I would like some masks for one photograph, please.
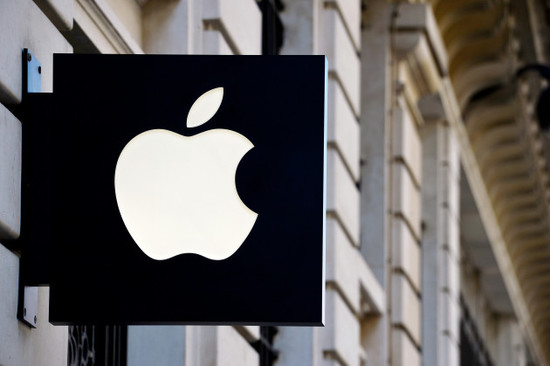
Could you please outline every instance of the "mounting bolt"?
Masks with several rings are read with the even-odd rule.
[[[28,59],[29,63],[32,59],[32,55],[29,53],[27,57],[27,61]]]

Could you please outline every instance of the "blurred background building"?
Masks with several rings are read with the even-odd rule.
[[[516,78],[516,70],[528,63],[546,63],[550,54],[550,3],[546,0],[436,0],[426,1],[335,0],[0,0],[0,243],[0,320],[0,366],[37,365],[333,366],[491,366],[550,366],[550,276],[549,143],[537,120],[535,105],[546,84],[537,72],[527,72]],[[48,288],[39,288],[37,328],[30,328],[17,319],[19,252],[7,248],[20,231],[21,118],[22,80],[21,50],[28,47],[42,65],[42,90],[52,91],[52,53],[140,53],[245,55],[326,54],[329,63],[328,106],[328,170],[326,327],[208,327],[186,326],[106,327],[93,326],[55,327],[48,323]]]

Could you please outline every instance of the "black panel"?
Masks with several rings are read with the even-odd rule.
[[[26,105],[25,118],[23,123],[22,166],[22,209],[21,234],[19,241],[22,245],[21,270],[21,282],[26,286],[38,286],[50,284],[49,270],[50,264],[50,209],[51,205],[50,196],[51,155],[52,141],[50,133],[50,124],[52,120],[52,111],[53,95],[48,93],[34,93],[26,95],[25,101]]]
[[[51,235],[53,264],[51,290],[50,321],[57,324],[164,324],[289,324],[320,325],[322,320],[324,236],[325,68],[325,56],[264,57],[260,56],[202,56],[54,55],[54,117],[51,131],[53,144]],[[215,261],[193,254],[185,254],[163,261],[150,260],[138,247],[128,233],[120,216],[114,194],[114,171],[120,151],[136,134],[160,127],[189,137],[216,128],[231,129],[247,137],[255,146],[242,160],[237,171],[236,184],[243,202],[259,215],[247,239],[234,255],[223,261]],[[199,127],[188,129],[185,123],[190,106],[204,92],[219,86],[224,86],[224,98],[220,109],[210,121]]]

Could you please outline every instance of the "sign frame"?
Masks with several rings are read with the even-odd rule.
[[[50,127],[51,151],[50,321],[54,324],[123,324],[296,325],[319,326],[324,325],[326,231],[327,65],[325,56],[278,56],[75,55],[55,54],[54,62],[53,119]],[[248,138],[255,145],[240,162],[236,177],[237,190],[244,203],[258,214],[257,222],[241,247],[226,260],[211,260],[196,254],[184,254],[160,261],[149,258],[136,245],[120,217],[113,188],[113,169],[122,148],[139,133],[156,128],[165,129],[186,136],[195,136],[212,129],[230,129]],[[219,112],[208,122],[196,128],[185,127],[186,113],[199,95],[218,86],[224,86],[225,94]]]

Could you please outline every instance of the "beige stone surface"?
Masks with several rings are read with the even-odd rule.
[[[445,153],[443,159],[450,170],[449,174],[453,176],[456,179],[460,179],[460,147],[454,130],[449,126],[445,126],[444,135],[445,142],[444,145],[446,146]]]
[[[448,292],[457,302],[459,297],[460,282],[459,265],[459,258],[457,258],[448,250],[441,250],[439,258],[440,258],[441,290]]]
[[[19,0],[17,1],[0,1],[0,22],[2,29],[0,38],[1,42],[0,63],[0,102],[7,104],[20,103],[22,94],[22,48],[28,48],[42,65],[42,91],[52,91],[53,60],[53,53],[72,53],[72,48],[57,29],[32,0]]]
[[[335,9],[328,8],[323,10],[323,26],[321,36],[321,54],[325,54],[329,63],[329,71],[335,75],[343,86],[343,90],[356,116],[359,116],[359,102],[360,92],[359,88],[360,78],[360,62],[352,43],[346,32],[341,19]]]
[[[74,0],[34,0],[35,2],[48,17],[53,24],[61,31],[71,30],[73,26],[74,5]]]
[[[444,43],[430,4],[412,3],[403,3],[400,7],[399,15],[396,20],[395,27],[405,32],[409,31],[413,32],[418,31],[426,34],[432,51],[434,60],[438,65],[440,69],[446,72],[448,65],[447,51]]]
[[[347,300],[352,307],[354,312],[358,313],[360,304],[359,283],[357,276],[356,264],[356,258],[354,258],[354,251],[357,251],[345,234],[339,223],[336,220],[328,218],[327,221],[327,229],[326,280],[333,283],[340,289]]]
[[[359,251],[349,240],[340,225],[336,220],[329,218],[327,221],[327,258],[326,277],[327,281],[338,288],[353,313],[360,314],[361,310],[361,300],[367,300],[373,313],[380,313],[384,311],[384,302],[385,294],[378,282]],[[364,295],[367,299],[362,298]]]
[[[22,126],[20,122],[0,103],[0,238],[11,239],[17,238],[20,233],[21,205],[21,180]]]
[[[192,53],[192,43],[193,21],[188,1],[148,1],[141,10],[143,35],[142,33],[142,48],[146,53],[163,54],[183,54]],[[200,32],[200,28],[194,30]]]
[[[412,340],[417,346],[421,346],[421,303],[419,297],[414,291],[410,284],[404,276],[397,273],[393,275],[392,284],[392,323],[403,327],[412,338]]]
[[[394,153],[395,157],[402,160],[410,171],[414,180],[417,185],[421,185],[422,171],[422,147],[419,134],[416,126],[408,112],[402,108],[395,108],[394,117],[393,139]]]
[[[352,179],[335,150],[329,149],[327,155],[327,210],[337,216],[354,245],[358,245],[359,241],[359,193]]]
[[[322,349],[324,353],[331,353],[340,358],[349,366],[359,366],[359,337],[360,333],[359,324],[356,319],[337,292],[328,289],[326,296],[326,323],[324,328],[320,330],[320,340]]]
[[[442,171],[442,176],[443,180],[441,188],[443,192],[443,203],[453,216],[457,218],[460,216],[460,209],[459,205],[460,201],[460,177],[456,175],[451,166],[447,162],[443,162]]]
[[[447,335],[458,344],[460,341],[460,333],[459,326],[461,313],[459,301],[458,299],[449,293],[444,292],[440,294],[441,298],[441,334],[445,334]]]
[[[250,366],[257,366],[259,363],[259,355],[233,327],[227,326],[219,326],[217,329],[217,357],[215,365],[218,366],[231,366],[235,365]]]
[[[285,39],[282,46],[281,55],[302,55],[317,54],[319,45],[318,32],[318,25],[319,21],[318,17],[311,15],[316,13],[321,5],[319,1],[305,0],[295,0],[284,3],[285,7],[280,14],[281,20],[285,29]]]
[[[444,242],[440,243],[447,248],[455,258],[460,258],[460,225],[457,217],[452,214],[450,210],[445,209],[441,211],[442,238]]]
[[[328,86],[328,129],[327,134],[328,142],[334,144],[341,155],[346,166],[349,170],[355,181],[359,181],[359,143],[360,135],[359,124],[344,96],[340,85],[333,79],[329,79]]]
[[[213,55],[233,55],[233,52],[227,43],[221,32],[214,30],[203,31],[203,53]]]
[[[392,220],[392,255],[394,266],[395,268],[401,270],[408,277],[416,292],[420,292],[420,280],[421,278],[420,263],[421,250],[419,245],[410,230],[402,219],[398,218]]]
[[[1,296],[0,317],[0,365],[11,366],[31,366],[35,365],[48,366],[55,366],[66,365],[67,359],[68,329],[64,326],[53,326],[48,322],[49,304],[49,288],[39,288],[38,297],[38,304],[37,327],[32,329],[23,324],[16,318],[18,297],[19,267],[19,258],[13,253],[8,250],[0,243],[0,292]]]
[[[235,330],[244,338],[250,343],[251,342],[257,341],[260,337],[260,326],[249,326],[243,325],[245,326],[234,326]]]
[[[206,365],[219,366],[230,366],[234,365],[253,366],[257,366],[259,362],[258,354],[241,334],[236,331],[234,327],[228,326],[186,326],[185,344],[182,348],[185,346],[185,362],[181,364],[188,366],[202,366]]]
[[[318,333],[322,330],[321,328],[301,327],[292,327],[280,327],[277,335],[274,340],[274,347],[281,351],[276,362],[277,366],[313,365],[317,365],[318,360],[322,359],[322,351],[319,344],[318,338]]]
[[[136,40],[127,26],[122,22],[106,0],[76,0],[74,12],[74,20],[99,51],[101,53],[141,54],[144,53],[141,43]]]
[[[441,345],[440,360],[441,364],[452,366],[460,366],[460,345],[454,340],[447,336],[443,335],[442,334],[440,343]],[[502,364],[497,364],[500,366]]]
[[[421,366],[421,354],[404,331],[399,329],[394,329],[392,332],[392,349],[393,359],[392,366]]]
[[[420,193],[413,181],[409,172],[403,164],[399,163],[393,163],[393,187],[395,196],[393,202],[393,209],[396,214],[402,215],[410,227],[416,239],[420,237],[420,215],[421,211],[420,200]]]
[[[333,4],[339,11],[342,17],[343,23],[349,33],[354,45],[358,50],[360,41],[360,32],[361,10],[361,6],[360,1],[356,0],[327,0],[324,2]]]
[[[139,45],[143,45],[142,39],[143,31],[142,16],[141,9],[136,0],[94,0],[97,2],[106,2],[115,15],[132,37]]]
[[[203,20],[212,27],[222,32],[226,38],[226,42],[231,46],[235,53],[246,55],[261,54],[261,13],[259,8],[254,0],[204,0],[202,4]]]
[[[126,366],[133,366],[152,365],[161,366],[184,365],[186,349],[181,345],[185,345],[186,331],[186,326],[175,326],[171,325],[159,326],[146,325],[148,326],[128,326],[128,333],[127,362]]]

